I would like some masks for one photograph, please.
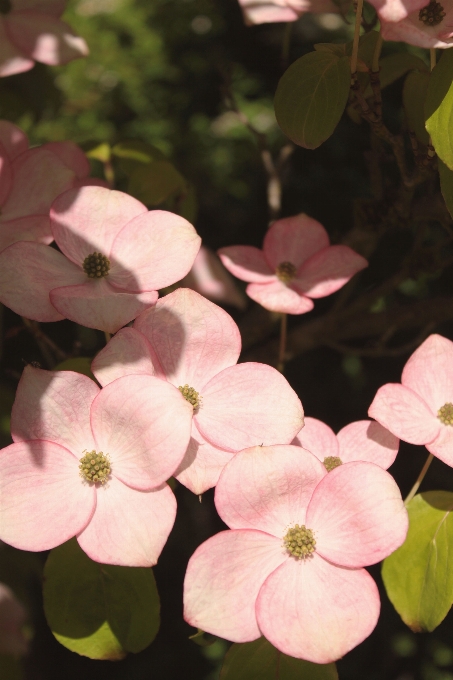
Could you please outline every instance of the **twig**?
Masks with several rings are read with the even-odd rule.
[[[408,495],[404,501],[405,506],[410,502],[417,492],[425,476],[432,461],[434,456],[430,453],[414,485]]]

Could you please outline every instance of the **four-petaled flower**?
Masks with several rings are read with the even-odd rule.
[[[344,12],[350,3],[346,0],[339,3],[332,0],[238,0],[243,12],[245,23],[249,25],[274,22],[289,22],[297,20],[302,14],[307,12],[316,13],[324,13],[322,12],[336,13],[340,12],[342,7]]]
[[[377,10],[381,24],[381,29],[384,40],[397,41],[402,41],[409,44],[425,48],[449,48],[453,46],[453,0],[430,0],[370,0]]]

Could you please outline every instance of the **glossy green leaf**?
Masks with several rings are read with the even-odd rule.
[[[414,132],[418,140],[427,146],[429,140],[429,136],[425,128],[424,109],[425,102],[430,79],[430,74],[425,71],[421,72],[414,69],[405,79],[403,90],[403,104],[407,118],[409,129]]]
[[[449,50],[444,50],[441,58],[436,66],[432,71],[425,104],[425,114],[426,126],[437,154],[448,167],[453,170],[453,137],[452,133],[453,125],[453,53]]]
[[[174,194],[181,191],[185,185],[185,181],[183,177],[169,161],[163,160],[159,160],[148,165],[136,166],[129,176],[128,192],[147,206],[155,206],[160,204]]]
[[[439,158],[438,161],[438,167],[440,178],[440,184],[442,195],[444,199],[451,216],[453,217],[453,171],[448,168]]]
[[[282,77],[279,83],[274,102],[277,121],[283,132],[295,143],[306,148],[315,149],[331,136],[341,117],[348,99],[350,87],[350,62],[348,56],[340,57],[327,51],[314,51],[302,57],[292,64]]]
[[[407,506],[410,524],[407,538],[404,544],[384,561],[382,575],[389,598],[405,623],[415,632],[434,630],[446,616],[453,602],[453,515],[453,493],[442,491],[430,491],[414,497]]]
[[[220,676],[220,680],[339,680],[335,664],[320,665],[288,656],[280,652],[263,637],[255,641],[242,644],[233,644],[226,655]]]
[[[54,370],[61,371],[73,371],[87,376],[94,380],[95,379],[93,374],[91,371],[91,365],[92,359],[87,357],[76,357],[67,359],[61,362],[56,366]]]
[[[128,652],[139,652],[151,643],[159,629],[159,599],[152,570],[148,568],[131,568],[99,564],[90,560],[78,545],[75,538],[52,550],[45,565],[43,593],[45,614],[49,625],[56,639],[70,650],[93,659],[119,660]]]

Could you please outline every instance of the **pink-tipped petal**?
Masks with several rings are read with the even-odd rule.
[[[171,477],[183,458],[190,439],[193,407],[186,401],[175,387],[160,379],[145,375],[124,376],[104,387],[92,404],[91,411],[91,423],[98,450],[110,454],[112,465],[112,474],[123,482],[136,489],[149,490],[159,486]]]
[[[232,276],[226,269],[217,255],[208,248],[202,245],[196,257],[193,265],[187,276],[180,282],[180,286],[192,289],[214,302],[233,306],[239,309],[244,310],[247,306],[247,301],[245,296],[242,291],[238,288]]]
[[[322,557],[336,564],[351,568],[362,567],[377,563],[389,555],[404,542],[408,527],[408,516],[398,487],[392,476],[373,463],[353,462],[337,467],[326,475],[315,489],[307,511],[306,525],[315,532],[316,550]]]
[[[320,420],[306,416],[303,429],[299,433],[293,442],[294,445],[298,445],[314,454],[322,463],[326,457],[339,457],[339,447],[337,439],[332,429]]]
[[[34,65],[34,61],[28,58],[15,46],[11,40],[7,30],[7,23],[4,17],[0,15],[0,77],[5,77],[30,70]]]
[[[298,561],[290,559],[272,573],[262,586],[257,601],[256,609],[259,628],[266,638],[278,649],[285,654],[319,664],[324,664],[336,661],[370,635],[377,623],[380,611],[379,593],[375,582],[364,569],[356,570],[342,569],[330,564],[315,554],[312,559]]]
[[[400,384],[389,383],[379,388],[367,414],[374,419],[400,439],[409,443],[418,445],[432,442],[437,436],[440,430],[441,423],[432,413],[423,399],[410,389]]]
[[[339,446],[339,453],[337,454],[344,463],[360,460],[373,463],[385,469],[391,466],[395,459],[398,452],[399,444],[399,439],[380,424],[374,421],[363,420],[351,423],[340,430],[337,435]]]
[[[0,143],[0,206],[2,206],[6,201],[11,189],[13,181],[13,177],[11,163],[6,150],[4,146]]]
[[[368,266],[367,260],[348,247],[341,245],[328,247],[309,258],[298,271],[297,277],[291,284],[295,289],[312,298],[320,298],[334,293],[347,283],[354,274]]]
[[[120,231],[113,244],[111,253],[112,259],[111,279],[114,285],[130,291],[157,290],[176,283],[188,273],[192,266],[201,244],[201,240],[192,225],[181,216],[162,210],[153,210],[132,220]]]
[[[216,488],[215,502],[218,513],[225,523],[233,529],[257,529],[273,535],[282,541],[288,526],[296,523],[304,524],[306,509],[316,486],[327,473],[321,462],[309,452],[299,447],[284,445],[269,447],[253,447],[237,453],[223,471]]]
[[[4,120],[0,120],[0,144],[3,146],[7,153],[9,160],[12,161],[15,157],[28,150],[28,139],[26,135],[19,127],[8,121]],[[0,20],[0,26],[1,24],[1,18]],[[1,43],[1,37],[0,39],[0,45]]]
[[[241,349],[241,340],[238,327],[229,314],[191,289],[181,288],[159,300],[153,308],[140,315],[134,323],[134,328],[141,332],[149,341],[168,380],[178,387],[188,384],[199,392],[211,378],[224,369],[236,363]]]
[[[265,23],[288,22],[296,21],[300,15],[296,10],[289,6],[281,6],[272,1],[260,0],[242,0],[241,4],[243,11],[245,23],[249,25]]]
[[[96,499],[94,488],[83,482],[79,474],[78,461],[68,450],[51,441],[29,441],[12,444],[1,451],[0,482],[0,539],[21,550],[38,551],[48,550],[68,540],[82,530],[88,523],[95,509]]]
[[[52,289],[58,286],[80,283],[85,276],[81,270],[76,267],[60,253],[46,245],[30,242],[19,242],[8,247],[0,253],[0,301],[16,313],[31,319],[42,322],[60,321],[65,315],[58,312],[50,301],[49,294]]]
[[[265,257],[273,271],[283,262],[291,262],[298,269],[309,258],[317,252],[329,246],[329,238],[325,229],[318,221],[302,213],[298,215],[276,221],[267,232],[264,240],[263,247]]]
[[[451,40],[452,33],[451,24],[447,25],[449,30],[446,36],[439,35],[439,33],[435,28],[427,27],[418,20],[419,9],[413,15],[405,18],[398,22],[382,22],[382,32],[383,38],[387,41],[392,41],[405,42],[409,44],[428,49],[433,48],[439,48],[443,49],[450,48],[453,44]],[[447,41],[442,40],[443,37],[447,38]],[[423,6],[427,6],[424,1]]]
[[[209,539],[198,548],[189,560],[184,583],[184,618],[191,625],[234,642],[247,642],[258,638],[261,634],[256,621],[255,603],[260,587],[269,574],[287,559],[282,550],[281,543],[272,536],[256,530],[223,531]]]
[[[249,282],[263,283],[275,280],[275,272],[271,269],[264,256],[263,251],[255,247],[249,246],[229,246],[221,249],[217,251],[220,258],[226,269],[239,279]]]
[[[434,441],[426,445],[427,450],[448,465],[453,467],[453,428],[450,426],[442,426],[440,430],[439,434]]]
[[[84,282],[79,285],[54,288],[50,294],[50,300],[55,309],[64,317],[84,326],[112,333],[116,332],[157,301],[159,293],[153,292],[135,294],[113,288],[106,279],[90,280],[80,269]],[[69,265],[73,264],[67,261]]]
[[[301,402],[285,378],[275,369],[267,365],[249,362],[226,368],[211,380],[203,389],[201,406],[194,416],[199,430],[203,436],[216,446],[231,451],[236,451],[261,444],[268,446],[276,444],[289,444],[303,426],[303,410]]]
[[[14,11],[31,10],[57,17],[61,16],[65,9],[66,8],[67,0],[13,0],[14,7]]]
[[[90,166],[87,158],[84,152],[74,143],[70,141],[64,141],[60,142],[51,142],[42,146],[56,155],[67,167],[73,171],[77,179],[81,180],[87,177],[90,172]]]
[[[246,292],[249,297],[269,311],[293,314],[301,314],[306,313],[312,310],[314,305],[311,299],[300,294],[290,288],[277,279],[271,282],[263,284],[259,283],[252,283],[247,286]]]
[[[91,365],[92,372],[103,387],[116,379],[126,375],[137,374],[154,376],[156,372],[151,358],[152,350],[148,341],[142,333],[132,328],[122,328],[117,333],[97,355]]]
[[[387,22],[398,22],[407,17],[409,13],[421,9],[427,5],[426,0],[372,0],[371,4],[378,10],[380,18],[384,20],[382,27],[383,31]]]
[[[21,241],[32,241],[42,243],[48,245],[53,241],[50,228],[50,221],[48,215],[33,215],[33,216],[18,218],[13,220],[2,222],[0,219],[0,252],[14,243]]]
[[[439,408],[447,403],[453,402],[453,342],[442,336],[434,334],[426,339],[411,356],[404,367],[402,375],[402,384],[416,393],[426,402],[433,414],[437,415]]]
[[[134,567],[151,567],[156,564],[173,526],[176,515],[176,499],[169,486],[165,485],[152,491],[140,491],[132,489],[112,476],[104,485],[97,488],[97,503],[95,512],[90,522],[77,538],[80,546],[92,560],[106,564]]]

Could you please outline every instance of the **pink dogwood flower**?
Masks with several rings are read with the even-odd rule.
[[[237,277],[250,283],[245,291],[252,299],[270,311],[294,314],[302,314],[310,311],[314,306],[312,298],[320,298],[332,294],[348,282],[353,275],[367,266],[368,262],[349,247],[342,245],[331,246],[327,232],[320,223],[304,214],[275,221],[264,238],[263,250],[250,246],[233,246],[220,249],[218,253],[225,267]]]
[[[368,414],[401,439],[414,445],[425,445],[428,451],[448,465],[453,467],[453,342],[442,336],[435,334],[429,336],[411,356],[404,367],[400,384],[389,383],[379,388],[369,409]]]
[[[175,474],[176,478],[194,493],[200,494],[216,484],[221,470],[237,451],[256,444],[290,443],[303,426],[303,410],[299,399],[284,377],[271,366],[253,362],[236,365],[241,349],[240,331],[232,318],[222,309],[191,290],[180,288],[158,301],[155,307],[147,310],[136,319],[133,328],[122,329],[93,360],[92,369],[99,382],[104,385],[121,376],[133,373],[153,375],[167,380],[179,389],[193,407],[193,415],[191,439],[185,456]]]
[[[337,3],[332,0],[238,0],[243,12],[245,23],[249,25],[274,22],[289,22],[296,21],[305,12],[319,13],[327,12],[332,13],[338,13],[340,3]],[[349,2],[342,2],[343,6],[347,8]]]
[[[306,417],[304,427],[292,443],[301,446],[316,456],[325,466],[329,471],[342,464],[357,461],[371,462],[385,469],[391,466],[395,459],[398,452],[399,444],[399,439],[377,422],[366,420],[353,422],[342,428],[336,436],[330,427],[318,419]]]
[[[364,567],[379,562],[403,543],[408,529],[407,514],[397,485],[388,473],[372,463],[354,462],[339,466],[329,473],[316,457],[302,448],[293,446],[252,447],[237,454],[223,470],[216,488],[215,503],[220,516],[231,529],[217,534],[198,547],[188,564],[184,587],[184,615],[187,622],[206,631],[235,642],[251,641],[263,635],[279,650],[288,655],[321,664],[335,661],[361,642],[373,631],[379,615],[380,603],[377,586]]]
[[[78,57],[86,56],[89,50],[84,39],[74,34],[70,26],[60,19],[66,5],[66,0],[0,0],[0,77],[7,76],[30,70],[36,61],[51,65],[64,64]]]
[[[20,380],[12,413],[11,430],[14,443],[0,451],[0,539],[19,549],[31,551],[48,550],[76,536],[79,544],[91,559],[102,563],[129,566],[151,566],[156,563],[173,525],[176,512],[176,500],[166,481],[180,464],[190,437],[192,409],[172,385],[151,376],[126,376],[101,390],[90,378],[70,371],[52,372],[27,366]]]
[[[12,590],[4,583],[0,583],[0,654],[7,654],[16,656],[26,654],[28,650],[28,641],[23,632],[23,627],[28,618],[28,614],[23,606],[15,596]]]
[[[381,28],[383,39],[391,41],[401,41],[413,45],[425,48],[448,48],[453,46],[453,0],[432,0],[428,2],[424,0],[385,0],[370,0],[377,10],[381,23]]]
[[[39,321],[56,321],[66,318],[85,326],[114,333],[159,299],[157,289],[173,284],[189,272],[199,248],[201,240],[192,225],[180,216],[161,210],[150,211],[140,202],[124,193],[94,186],[68,190],[54,201],[50,212],[52,236],[62,252],[38,243],[24,242],[14,244],[0,254],[0,300],[18,314]]]

